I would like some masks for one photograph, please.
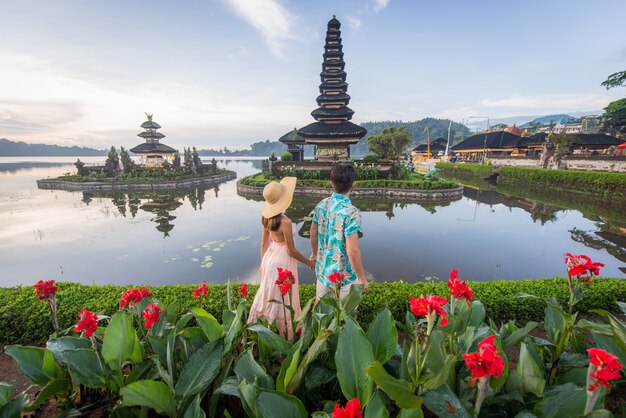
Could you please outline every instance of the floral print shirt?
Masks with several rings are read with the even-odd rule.
[[[323,200],[315,207],[312,215],[313,221],[318,226],[318,249],[316,265],[316,278],[326,286],[333,287],[332,283],[328,280],[328,276],[337,272],[341,273],[344,278],[342,284],[345,285],[353,282],[357,277],[349,261],[346,248],[346,238],[361,231],[361,218],[359,210],[353,206],[351,200],[346,196],[335,193]]]

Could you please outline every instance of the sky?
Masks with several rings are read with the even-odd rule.
[[[275,140],[291,129],[313,122],[310,112],[316,107],[326,25],[334,13],[341,22],[347,75],[355,124],[375,120],[415,120],[427,117],[450,118],[459,122],[473,115],[497,119],[512,116],[597,111],[626,94],[626,87],[607,90],[599,85],[609,74],[626,69],[626,3],[622,0],[600,0],[592,3],[582,0],[482,0],[476,3],[463,0],[148,0],[0,0],[0,138],[30,142],[105,148],[111,145],[133,147],[142,141],[137,135],[148,111],[162,127],[163,142],[174,147],[241,148],[259,140]]]

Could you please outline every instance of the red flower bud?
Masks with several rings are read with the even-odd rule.
[[[56,294],[58,290],[58,286],[54,286],[55,281],[53,280],[45,281],[39,280],[34,286],[36,297],[41,301],[45,300]]]
[[[84,310],[79,313],[80,318],[74,328],[74,332],[78,332],[85,331],[85,337],[91,337],[95,333],[98,327],[97,323],[98,319],[97,315],[87,310]]]
[[[151,329],[154,323],[160,322],[160,314],[165,310],[155,304],[149,304],[143,312],[143,317],[146,322],[144,327],[147,329]]]
[[[246,298],[247,298],[248,294],[248,284],[244,283],[239,285],[238,290],[243,297]]]
[[[354,398],[346,403],[345,409],[340,407],[339,403],[335,405],[332,416],[332,418],[362,418],[360,402],[358,398]]]
[[[208,294],[208,288],[204,280],[199,286],[194,289],[193,295],[193,299],[196,299],[202,297],[206,297]]]

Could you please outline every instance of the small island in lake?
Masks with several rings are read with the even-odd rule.
[[[139,164],[134,161],[127,150],[121,147],[119,155],[112,145],[104,165],[87,165],[78,159],[74,164],[77,170],[76,174],[68,173],[56,178],[37,180],[39,189],[49,189],[77,191],[174,189],[205,184],[219,183],[236,178],[236,173],[219,167],[215,158],[208,164],[203,164],[196,148],[184,148],[182,161],[178,151],[160,142],[165,135],[157,131],[162,127],[153,120],[153,115],[146,113],[147,120],[140,125],[145,131],[137,134],[146,141],[129,150],[140,158]]]

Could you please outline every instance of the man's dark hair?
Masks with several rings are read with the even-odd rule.
[[[356,177],[356,173],[355,169],[352,164],[341,163],[335,165],[332,170],[330,175],[330,179],[332,183],[334,189],[336,193],[343,194],[349,191],[355,181]]]

